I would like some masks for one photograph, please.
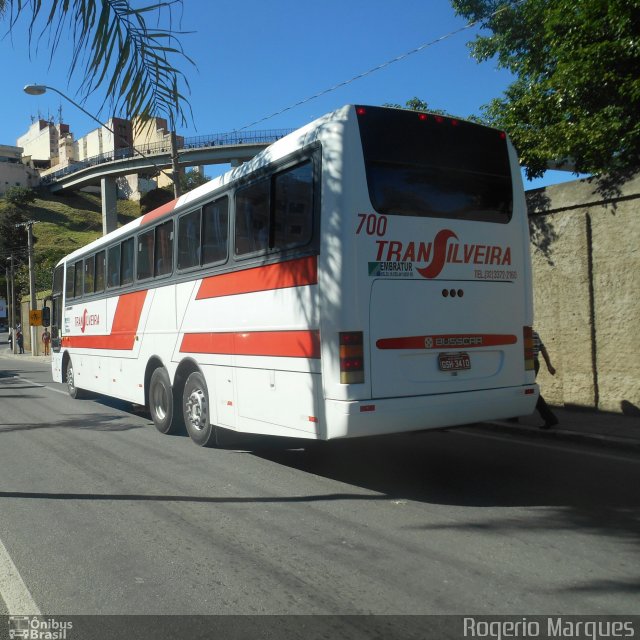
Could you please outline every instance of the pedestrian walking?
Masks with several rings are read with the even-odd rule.
[[[50,355],[50,347],[51,335],[47,328],[46,327],[42,335],[42,340],[44,347],[44,354],[45,356]]]
[[[19,330],[18,328],[16,336],[16,340],[19,351],[20,354],[24,354],[24,337],[22,332],[20,328]]]
[[[534,366],[536,378],[540,368],[539,355],[541,354],[548,370],[551,375],[555,375],[556,371],[555,367],[552,365],[550,357],[547,350],[538,333],[534,329],[533,334],[533,344]],[[536,406],[536,409],[544,420],[544,424],[539,428],[548,429],[558,424],[558,419],[553,413],[540,393]]]

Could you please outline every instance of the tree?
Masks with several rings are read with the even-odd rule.
[[[29,22],[28,37],[32,49],[44,41],[49,48],[52,60],[62,40],[70,39],[73,50],[69,70],[69,79],[78,74],[82,79],[79,90],[83,99],[101,87],[105,88],[105,103],[127,118],[140,117],[140,123],[155,115],[166,115],[172,122],[186,122],[184,106],[191,112],[183,87],[188,90],[188,83],[183,72],[175,67],[172,60],[193,63],[183,50],[177,38],[181,33],[173,30],[173,16],[183,0],[168,0],[134,8],[128,0],[19,0],[0,0],[0,15],[9,25],[8,31],[12,33],[23,14]]]
[[[206,177],[206,175],[198,169],[193,169],[189,171],[181,172],[179,177],[180,183],[180,189],[182,194],[189,192],[197,187],[207,183],[210,179]]]
[[[407,100],[404,106],[399,104],[391,103],[386,103],[382,106],[388,107],[395,108],[407,109],[416,111],[420,111],[434,113],[444,115],[448,115],[446,112],[438,109],[431,109],[426,101],[424,101],[417,97]]]
[[[497,58],[498,66],[509,70],[517,77],[501,98],[497,98],[483,108],[486,118],[490,123],[506,130],[513,140],[529,178],[542,176],[551,161],[571,163],[577,173],[586,173],[598,176],[602,188],[616,185],[640,169],[640,4],[630,0],[451,0],[457,14],[478,22],[492,34],[479,36],[470,45],[474,57],[480,61]]]
[[[36,193],[30,188],[18,186],[8,187],[5,192],[4,197],[7,202],[18,207],[26,207],[35,201],[36,197]]]
[[[13,261],[14,267],[17,271],[21,264],[26,263],[28,259],[27,252],[27,232],[26,227],[22,225],[26,219],[22,209],[13,204],[9,204],[0,211],[0,257],[2,257],[2,262],[6,264],[6,258],[13,256]],[[18,301],[24,292],[22,285],[16,283],[15,288],[15,297]]]

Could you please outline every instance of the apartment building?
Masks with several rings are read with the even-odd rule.
[[[57,124],[43,119],[39,119],[34,121],[27,132],[18,138],[17,142],[17,146],[23,149],[23,156],[28,157],[35,167],[40,168],[46,168],[59,163],[59,145],[61,138],[63,139],[70,134],[69,125],[61,123]]]
[[[106,159],[118,158],[120,151],[134,146],[143,152],[170,149],[171,133],[164,118],[153,118],[145,123],[113,117],[103,125],[76,140],[66,124],[55,125],[42,119],[34,123],[26,134],[20,137],[18,142],[24,144],[25,152],[36,166],[40,167],[42,176],[59,170],[75,162],[80,162],[100,156]],[[152,174],[131,174],[117,180],[119,197],[137,200],[146,192],[157,187],[172,185],[172,179],[165,173],[157,171]],[[178,136],[178,146],[182,144],[183,138]]]
[[[18,186],[31,188],[36,186],[39,182],[39,174],[34,168],[23,163],[23,148],[5,145],[0,145],[0,196],[3,196],[9,187]]]

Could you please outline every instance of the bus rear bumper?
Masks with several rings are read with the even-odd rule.
[[[352,401],[326,400],[326,439],[344,438],[388,434],[468,424],[484,421],[529,415],[533,413],[540,392],[537,384],[523,386],[436,395],[381,399],[365,401]]]

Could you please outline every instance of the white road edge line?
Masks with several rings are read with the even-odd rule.
[[[7,608],[9,615],[21,615],[40,616],[41,612],[32,597],[17,568],[13,562],[6,548],[0,539],[0,597],[4,602]]]
[[[44,386],[44,388],[50,391],[51,391],[62,394],[63,395],[68,396],[68,391],[59,389],[52,388],[47,386]]]
[[[459,429],[452,429],[449,433],[456,433],[459,435],[465,435],[480,438],[490,439],[504,442],[526,444],[527,447],[557,450],[560,449],[576,454],[582,454],[616,460],[640,464],[640,459],[635,457],[614,454],[601,451],[591,451],[582,448],[578,449],[567,446],[558,442],[552,444],[529,441],[517,440],[513,437],[496,435],[496,434]]]
[[[68,391],[64,390],[56,389],[43,384],[38,383],[25,378],[17,378],[20,380],[29,384],[31,384],[39,388],[44,388],[50,391],[60,393],[64,395],[68,395]]]

